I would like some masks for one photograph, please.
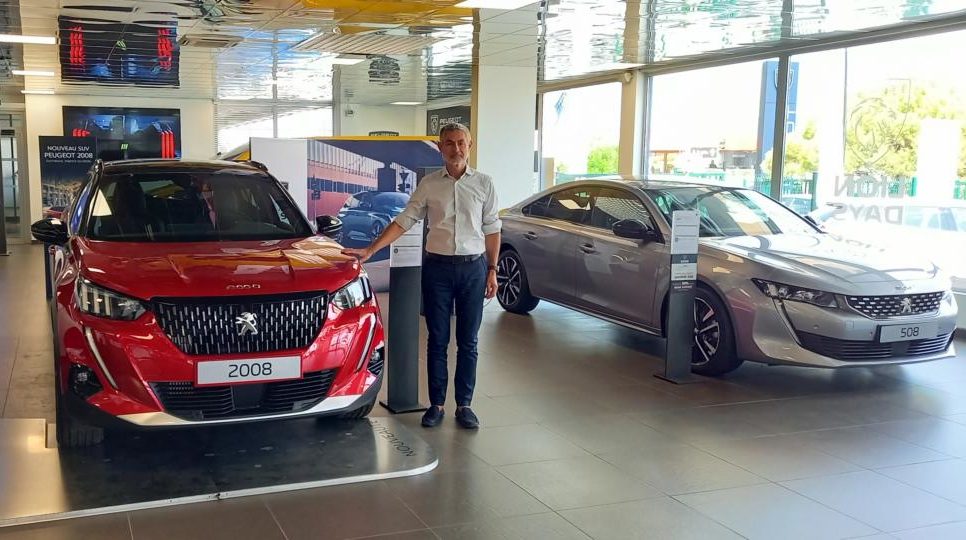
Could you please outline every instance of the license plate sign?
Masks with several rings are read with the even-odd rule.
[[[301,378],[301,358],[297,356],[283,357],[197,362],[196,384],[200,386],[209,385],[272,381],[294,379]]]
[[[888,343],[936,338],[938,334],[938,322],[929,322],[924,323],[884,326],[880,328],[880,343]]]

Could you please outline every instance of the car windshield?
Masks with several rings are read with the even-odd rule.
[[[760,193],[750,190],[725,189],[708,186],[689,186],[660,189],[648,189],[647,192],[668,222],[671,223],[671,213],[676,210],[697,209],[700,214],[700,225],[699,234],[703,237],[723,237],[769,235],[778,234],[813,234],[817,230],[798,215]]]
[[[304,218],[279,185],[263,174],[233,172],[160,172],[108,175],[102,179],[92,200],[86,235],[92,239],[118,241],[163,241],[171,242],[237,240],[273,240],[308,237],[313,234]]]

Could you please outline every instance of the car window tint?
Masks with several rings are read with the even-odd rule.
[[[622,189],[602,188],[594,198],[589,226],[610,230],[617,221],[628,220],[637,220],[646,225],[651,225],[651,218],[646,208],[638,197],[632,193]]]
[[[262,175],[233,172],[229,173],[147,172],[143,173],[105,176],[97,186],[87,230],[88,236],[94,239],[120,241],[205,241],[228,240],[271,240],[312,236],[311,231],[301,214],[277,183]]]
[[[70,234],[76,234],[80,227],[90,195],[92,182],[87,181],[86,185],[81,189],[76,198],[68,213],[68,226]]]
[[[672,221],[672,213],[676,210],[697,209],[700,215],[699,235],[705,237],[725,237],[751,235],[764,235],[788,233],[795,234],[810,234],[815,232],[815,228],[797,214],[760,193],[751,190],[718,188],[709,186],[686,187],[648,190],[648,194],[653,199],[668,223]]]
[[[523,207],[522,212],[525,215],[535,217],[546,217],[546,211],[550,197],[549,195],[537,200]]]
[[[545,217],[563,220],[579,224],[586,224],[589,220],[594,188],[574,188],[560,191],[552,194],[545,212]]]

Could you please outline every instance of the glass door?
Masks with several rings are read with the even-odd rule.
[[[21,138],[24,132],[23,125],[23,118],[21,114],[0,113],[0,176],[2,176],[2,194],[4,222],[7,241],[23,239],[25,234],[25,209],[23,205],[23,187],[20,180],[21,175],[20,158],[23,153]]]

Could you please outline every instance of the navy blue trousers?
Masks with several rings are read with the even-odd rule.
[[[481,324],[486,282],[487,264],[484,256],[473,261],[458,263],[442,262],[430,259],[425,260],[422,276],[423,309],[428,331],[427,364],[429,397],[432,405],[443,406],[446,400],[448,380],[447,349],[450,341],[452,308],[455,303],[457,353],[457,363],[454,381],[456,406],[469,406],[472,400],[476,378],[478,332]]]

